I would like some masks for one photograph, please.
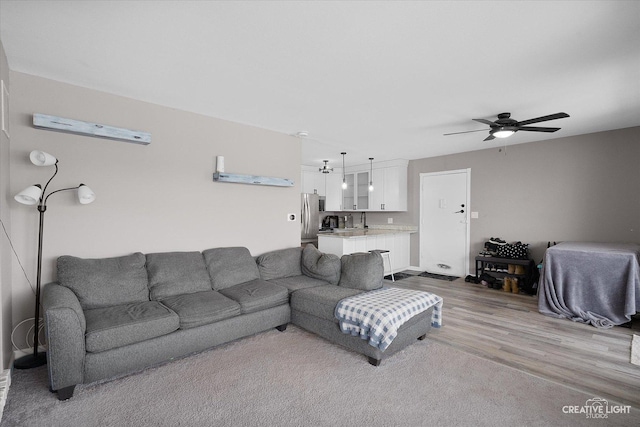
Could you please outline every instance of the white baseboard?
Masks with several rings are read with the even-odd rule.
[[[13,355],[13,361],[20,358],[20,357],[28,355],[33,353],[33,347],[29,347],[29,348],[17,350],[14,350]],[[40,352],[45,353],[47,349],[46,346],[39,346],[38,348],[38,352]]]
[[[419,267],[413,266],[409,266],[407,269],[407,270],[416,271],[422,272],[425,271],[425,270]],[[475,275],[475,272],[468,272],[467,275]]]

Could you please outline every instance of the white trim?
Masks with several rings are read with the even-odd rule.
[[[393,159],[395,160],[381,161],[377,162],[373,160],[372,167],[373,169],[377,169],[389,167],[400,166],[408,167],[409,161],[404,159]],[[345,172],[350,173],[364,171],[369,171],[372,166],[368,163],[364,164],[360,164],[348,166],[345,167]]]
[[[9,131],[9,95],[8,90],[3,79],[0,82],[0,92],[1,103],[0,107],[1,111],[0,124],[2,130],[8,138],[10,138]]]
[[[11,366],[12,366],[14,361],[24,356],[28,355],[33,354],[33,347],[27,347],[29,348],[19,349],[14,349],[12,356]],[[46,353],[47,349],[47,346],[43,345],[39,345],[38,348],[38,352],[41,353]]]

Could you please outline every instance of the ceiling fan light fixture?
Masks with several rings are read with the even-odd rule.
[[[494,137],[499,138],[506,138],[514,134],[516,130],[510,127],[501,127],[494,130],[490,132]]]

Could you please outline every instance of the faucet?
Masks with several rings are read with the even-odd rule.
[[[366,217],[366,212],[362,212],[361,215],[361,223],[363,223],[363,228],[366,229],[368,228]]]

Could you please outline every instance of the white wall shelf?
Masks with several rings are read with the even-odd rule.
[[[294,181],[286,178],[270,177],[250,175],[239,174],[221,173],[217,172],[213,174],[213,180],[217,182],[222,182],[246,184],[288,187],[294,186]]]
[[[94,123],[35,113],[33,116],[33,123],[34,127],[47,130],[97,137],[128,142],[145,145],[151,144],[151,133],[132,130]]]

